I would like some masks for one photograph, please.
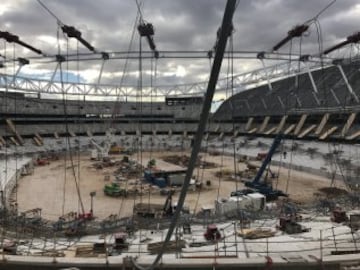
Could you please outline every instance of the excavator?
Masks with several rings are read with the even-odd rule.
[[[283,136],[279,133],[274,139],[269,151],[266,156],[256,175],[252,181],[245,181],[245,186],[258,192],[266,196],[267,201],[276,200],[279,196],[283,196],[287,197],[288,195],[282,191],[281,190],[273,189],[272,185],[262,179],[267,167],[271,161],[273,155],[280,144],[282,140]]]

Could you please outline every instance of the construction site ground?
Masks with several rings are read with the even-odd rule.
[[[119,166],[105,167],[99,170],[93,166],[96,161],[90,160],[90,154],[77,156],[73,155],[73,162],[70,161],[69,157],[54,161],[47,165],[35,167],[34,174],[22,177],[18,182],[18,187],[16,191],[16,198],[19,212],[39,207],[42,209],[42,217],[52,220],[56,220],[62,215],[72,211],[81,212],[81,206],[76,186],[78,185],[85,212],[89,212],[91,203],[90,193],[95,191],[96,195],[93,199],[94,215],[99,219],[105,218],[112,214],[117,214],[122,217],[132,215],[134,203],[157,203],[161,204],[165,202],[166,196],[160,194],[160,188],[154,187],[142,195],[115,198],[106,196],[103,191],[104,185],[115,179],[113,173]],[[204,184],[201,190],[189,190],[186,199],[186,205],[193,211],[200,211],[202,206],[214,206],[214,201],[219,197],[229,197],[231,192],[244,187],[242,182],[215,176],[221,169],[230,172],[234,172],[234,158],[227,156],[217,156],[201,153],[203,160],[217,164],[215,168],[206,169],[196,168],[193,176]],[[272,171],[279,176],[278,183],[273,186],[288,193],[290,198],[299,203],[306,203],[315,199],[315,194],[319,194],[319,189],[330,186],[331,180],[322,177],[284,168],[272,167]],[[143,152],[142,155],[136,154],[130,156],[131,159],[146,160],[153,158],[160,160],[165,156],[169,155],[169,152]],[[247,169],[246,163],[236,162],[238,172]],[[171,152],[171,155],[190,155],[190,152]],[[124,155],[113,155],[112,160],[121,160]],[[180,189],[178,189],[173,197],[173,201],[177,201]],[[342,183],[336,182],[337,187],[343,188]],[[110,180],[104,180],[106,175],[110,175]],[[158,162],[165,166],[166,162]],[[79,164],[81,172],[77,170]],[[210,185],[205,184],[210,180]],[[138,190],[142,186],[138,185]]]

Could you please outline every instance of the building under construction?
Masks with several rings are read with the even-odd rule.
[[[350,33],[341,40],[308,54],[290,50],[299,42],[306,42],[308,32],[318,26],[321,15],[337,3],[330,3],[314,18],[283,30],[284,36],[275,38],[266,51],[246,51],[236,47],[238,20],[234,16],[241,11],[241,4],[234,0],[222,1],[222,19],[217,22],[218,29],[212,29],[214,45],[202,51],[167,50],[158,46],[156,28],[148,22],[141,3],[132,3],[138,14],[133,31],[138,38],[136,51],[107,51],[97,47],[78,29],[65,23],[47,2],[38,0],[38,6],[52,18],[57,32],[57,50],[48,52],[11,31],[0,31],[1,66],[0,77],[0,112],[1,250],[0,269],[63,269],[73,267],[80,269],[142,269],[147,266],[151,269],[206,269],[358,269],[360,265],[359,255],[360,202],[359,198],[360,148],[360,123],[357,115],[360,110],[360,64],[358,54],[346,53],[359,45],[360,33]],[[183,59],[211,64],[206,81],[183,84],[158,84],[157,64],[161,61],[183,61]],[[92,82],[69,78],[73,71],[70,67],[77,65],[78,73],[84,63],[97,63],[98,74]],[[103,83],[107,67],[116,61],[124,62],[121,83]],[[261,67],[237,75],[233,68],[248,59],[258,62]],[[132,72],[137,74],[130,84],[123,83],[124,77]],[[48,77],[35,76],[45,66],[51,71]],[[129,62],[135,62],[136,68],[128,69]],[[77,51],[68,50],[75,42]],[[30,65],[33,75],[25,72]],[[222,104],[213,109],[220,99]],[[27,57],[20,55],[25,49]]]

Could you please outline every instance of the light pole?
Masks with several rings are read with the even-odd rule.
[[[90,211],[92,218],[93,216],[93,197],[96,196],[96,191],[92,191],[91,193],[90,191],[91,203]]]

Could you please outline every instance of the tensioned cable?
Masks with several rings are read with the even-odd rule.
[[[323,45],[322,32],[321,25],[317,18],[313,20],[316,26],[318,38],[318,43],[319,51],[320,53],[323,49]],[[343,173],[341,166],[339,165],[335,156],[333,156],[329,162],[333,162],[335,167],[334,169],[334,173],[332,181],[330,182],[330,186],[334,185],[333,184],[333,180],[335,179],[336,171],[336,167],[338,167],[339,171],[342,176],[345,183],[346,183],[346,179]],[[326,84],[326,80],[324,79],[322,80],[323,92],[322,90],[323,94],[324,105],[327,106],[329,105],[329,101],[330,95],[327,94],[328,91],[326,91],[329,86]],[[321,68],[322,76],[323,78],[328,76],[329,75],[325,75],[324,67],[323,66],[322,58],[320,58],[321,62],[321,64],[322,70]],[[329,153],[332,153],[331,148],[332,143],[329,143],[328,146]],[[336,148],[336,143],[334,141],[333,145],[335,151]],[[345,103],[347,98],[349,93],[348,93],[345,98]],[[335,0],[330,4],[332,4],[337,0]],[[347,104],[344,104],[344,109],[346,105]]]
[[[140,13],[138,12],[134,23],[132,32],[128,49],[129,52],[132,47],[136,31],[137,21],[138,23]],[[114,120],[119,112],[119,108],[118,108],[120,101],[120,92],[119,94],[113,108],[113,116],[111,120],[112,126]],[[120,82],[120,86],[122,86],[124,81],[126,72],[127,72],[128,60],[126,60],[124,64],[123,71]],[[118,213],[119,217],[123,209],[124,202],[124,198],[122,198],[120,204]],[[126,182],[125,184],[127,190],[128,184],[128,178],[126,178]]]
[[[152,96],[153,86],[154,80],[156,80],[157,62],[157,59],[152,59],[151,58],[151,63],[150,84],[151,90],[150,109],[150,114],[152,118],[153,116],[153,94]],[[153,148],[155,144],[155,141],[156,137],[154,134],[156,131],[156,129],[154,133],[154,126],[153,120],[151,123],[151,129],[153,132],[151,135],[150,133],[150,148],[149,163],[152,161],[153,157]],[[148,197],[148,206],[150,210],[151,194],[151,188],[149,188]],[[153,64],[154,60],[155,60],[155,64],[154,71],[153,70]],[[153,77],[154,75],[154,79]]]
[[[202,188],[204,184],[205,170],[200,168],[200,165],[197,169],[197,172],[196,179],[198,182],[200,186],[199,187],[197,196],[194,207],[193,214],[194,214],[194,216],[197,211],[198,204],[199,202],[202,189]],[[206,133],[208,134],[207,138],[205,141],[205,146],[204,153],[205,151],[204,164],[205,164],[207,160],[208,152],[209,140],[210,136],[209,134],[210,132]],[[211,129],[211,123],[212,122],[208,121],[208,131],[212,130]]]
[[[290,161],[288,167],[288,171],[286,181],[285,193],[288,194],[289,182],[290,182],[292,166],[293,158],[293,147],[291,147],[290,156]],[[297,75],[295,78],[296,80],[295,84],[296,82],[295,88],[296,98],[298,98],[299,83],[299,79]],[[292,52],[292,45],[293,41],[291,39],[289,49],[289,54],[293,53]],[[295,141],[293,138],[292,142],[292,146],[294,146]],[[279,181],[279,177],[276,186],[277,188]],[[300,38],[300,44],[301,44],[302,36]],[[298,105],[297,101],[296,103],[296,107]],[[300,46],[300,53],[301,51],[301,45]],[[300,62],[298,64],[300,67]],[[282,156],[281,154],[280,156]],[[290,67],[289,68],[290,70]],[[286,108],[285,109],[286,111]]]
[[[66,139],[69,147],[69,154],[71,166],[72,173],[73,175],[77,193],[82,213],[83,214],[85,213],[83,203],[81,197],[80,187],[78,181],[76,172],[74,166],[75,165],[73,159],[72,150],[69,131],[68,123],[67,118],[68,120],[67,108],[66,99],[66,95],[64,89],[63,77],[63,73],[61,61],[60,60],[58,64],[59,68],[60,76],[61,87],[63,95],[63,106],[65,118]],[[58,38],[58,50],[60,50],[60,42]],[[65,168],[65,176],[66,174],[66,166]],[[59,32],[59,28],[58,26],[58,30]]]
[[[234,140],[232,149],[233,153],[233,162],[234,170],[235,190],[237,191],[239,190],[238,183],[238,174],[236,149],[235,126],[235,104],[231,101],[235,101],[234,100],[233,98],[229,103],[231,107],[231,116],[232,120],[231,120],[233,136]],[[230,76],[230,80],[231,96],[234,96],[234,61],[233,54],[234,50],[233,39],[233,33],[231,33],[230,38],[229,47],[230,45],[229,51],[231,52],[230,63]],[[237,204],[237,210],[239,210],[239,200],[236,200]],[[239,211],[237,211],[237,216],[239,213]],[[238,232],[234,232],[235,234]]]
[[[129,53],[133,45],[134,39],[135,36],[137,23],[139,19],[139,11],[136,16],[132,31],[128,48],[128,50],[127,52]],[[113,108],[112,118],[110,123],[113,124],[114,119],[119,112],[119,108],[118,108],[120,101],[120,97],[121,93],[119,91],[119,94],[118,94],[115,102]],[[119,87],[121,88],[125,79],[126,74],[128,69],[129,59],[125,59],[124,67],[123,68],[123,72],[120,80]]]
[[[50,15],[54,17],[59,25],[61,24],[61,20],[45,5],[39,0],[36,1],[50,14]]]
[[[138,174],[135,176],[137,177],[136,181],[139,181],[139,178],[141,178],[143,157],[142,154],[143,147],[142,146],[142,123],[141,118],[143,117],[142,112],[142,86],[143,82],[142,65],[142,37],[143,36],[139,35],[139,46],[138,69],[138,75],[139,73],[138,82],[138,87],[136,93],[136,110],[140,112],[140,116],[136,126],[139,129],[135,131],[135,135],[137,146],[137,160],[140,165]],[[140,179],[140,203],[142,203],[143,184]],[[138,2],[136,1],[138,7],[139,19],[139,23],[143,22],[142,16]],[[133,214],[133,218],[134,220],[135,210],[137,193],[134,197]],[[142,232],[140,226],[139,235],[139,242],[141,243],[141,238]],[[140,256],[141,250],[141,245],[138,245],[138,253]]]
[[[18,205],[18,155],[15,155],[15,205]],[[17,95],[15,95],[14,102],[14,110],[16,116],[17,114]],[[16,240],[18,237],[18,224],[16,221]],[[13,56],[15,59],[15,42],[13,45]],[[15,146],[15,153],[18,153],[18,147],[16,143]],[[13,73],[15,73],[15,64],[14,62],[13,69]],[[16,131],[16,123],[14,123],[15,129]]]
[[[2,188],[2,206],[5,211],[5,215],[3,219],[3,226],[1,236],[2,236],[1,243],[3,247],[5,245],[4,244],[6,233],[5,227],[7,222],[8,216],[8,211],[6,211],[6,202],[7,198],[6,197],[7,189],[5,184]],[[5,174],[5,178],[4,182],[6,183],[8,178],[8,146],[6,142],[5,149],[5,171],[4,169]],[[7,104],[8,94],[8,89],[7,84],[6,82],[5,91],[5,96],[4,100],[5,102],[4,106],[8,105]],[[4,52],[3,54],[6,58],[6,41],[4,41]],[[2,252],[2,260],[5,261],[5,252]],[[15,212],[17,216],[17,214],[18,208],[15,204]],[[5,134],[6,136],[7,129],[5,129]],[[7,77],[5,77],[5,82],[7,81]],[[7,106],[5,110],[7,111]]]
[[[200,199],[202,188],[202,187],[204,184],[205,169],[201,170],[200,165],[197,169],[197,173],[196,177],[199,184],[199,187],[198,192],[193,210],[193,214],[195,215],[197,211],[197,209]],[[212,120],[211,122],[209,117],[208,122],[208,131],[207,136],[205,141],[205,145],[204,149],[205,153],[204,162],[206,162],[208,153],[210,138],[210,133],[212,126]],[[211,65],[209,71],[210,73],[211,71]],[[201,175],[200,173],[201,171]]]
[[[221,157],[220,166],[221,170],[218,176],[218,182],[217,195],[216,200],[218,201],[220,196],[220,192],[221,186],[222,181],[224,181],[224,175],[226,171],[224,167],[224,163],[225,147],[225,143],[223,139],[222,140],[222,148]]]
[[[79,181],[79,185],[80,187],[81,173],[81,169],[80,154],[81,144],[81,140],[79,139],[77,143],[77,167],[78,171],[77,172],[77,176]],[[80,102],[80,95],[77,101],[78,115],[82,114],[81,113]],[[78,133],[82,132],[81,131],[81,117],[80,119],[79,117],[77,126],[78,128]],[[75,62],[78,64],[76,66],[77,70],[77,81],[79,84],[79,61]],[[77,39],[76,44],[77,53],[79,53],[79,42]],[[93,209],[90,209],[92,212],[89,214],[93,215]],[[80,206],[80,201],[81,199],[79,197],[79,208]],[[69,73],[68,71],[67,74]],[[68,51],[67,52],[68,54]]]
[[[196,179],[199,184],[199,189],[198,187],[197,195],[194,206],[193,211],[193,215],[196,215],[197,210],[200,199],[202,188],[204,184],[204,182],[205,170],[201,170],[200,165],[197,169],[196,174]],[[210,136],[210,132],[212,128],[212,120],[211,122],[209,117],[207,125],[208,126],[207,130],[208,130],[206,139],[205,140],[205,145],[204,150],[205,154],[204,161],[205,163],[207,160],[209,146]],[[212,57],[209,57],[209,77],[210,75],[210,74],[212,66]]]
[[[62,215],[66,214],[65,213],[66,192],[67,176],[67,155],[66,150],[64,154],[64,181],[63,185],[62,204]],[[61,50],[60,45],[60,25],[58,25],[57,30],[57,40],[58,42],[57,46],[58,54],[60,55]],[[63,97],[63,106],[64,112],[66,109],[66,102],[64,99],[64,94]],[[69,141],[65,140],[65,145],[66,149],[69,147],[68,142]],[[67,118],[65,114],[65,120],[67,123]]]

